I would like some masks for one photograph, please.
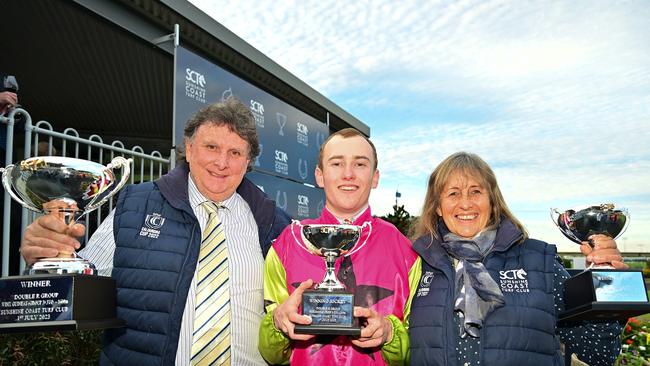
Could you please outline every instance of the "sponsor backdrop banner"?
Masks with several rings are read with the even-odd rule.
[[[275,200],[277,206],[283,209],[296,219],[314,218],[319,216],[325,204],[325,198],[323,190],[319,188],[315,188],[267,174],[253,171],[246,174],[246,176],[265,192],[269,198]]]
[[[315,208],[324,196],[321,189],[302,185],[296,182],[307,183],[315,186],[314,170],[316,166],[320,146],[329,134],[329,129],[327,125],[242,79],[215,65],[211,62],[181,47],[176,47],[176,55],[174,137],[176,144],[180,145],[183,139],[183,129],[188,119],[198,110],[211,103],[224,100],[230,96],[235,96],[249,107],[255,118],[261,151],[254,168],[258,173],[248,175],[255,183],[265,188],[265,192],[280,206],[296,218],[315,217],[321,212]],[[309,206],[309,216],[302,215],[306,210],[304,206]],[[298,204],[298,199],[311,205]],[[272,193],[267,187],[272,187]]]

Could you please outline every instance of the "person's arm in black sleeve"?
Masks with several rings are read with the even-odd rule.
[[[575,354],[582,361],[592,366],[606,366],[613,365],[620,352],[621,346],[620,340],[621,326],[617,321],[604,322],[592,321],[584,321],[575,323],[559,324],[557,329],[559,336],[565,347],[565,353],[570,355]],[[554,291],[556,315],[565,310],[564,297],[564,282],[571,277],[561,263],[560,257],[555,265]]]

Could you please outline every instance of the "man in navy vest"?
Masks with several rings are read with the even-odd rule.
[[[264,258],[272,241],[289,222],[289,217],[244,176],[260,151],[253,117],[249,109],[235,98],[207,106],[189,120],[184,131],[185,150],[181,157],[185,161],[157,181],[127,186],[121,192],[115,208],[94,234],[86,247],[79,254],[95,264],[102,275],[110,275],[116,279],[118,288],[118,316],[126,321],[126,328],[106,330],[100,363],[106,365],[189,365],[191,357],[197,276],[197,261],[202,234],[208,219],[208,214],[201,204],[208,200],[218,204],[218,215],[223,225],[228,249],[231,325],[230,363],[234,365],[266,365],[257,350],[257,333],[263,314],[263,270]],[[71,252],[81,246],[76,239],[84,233],[84,225],[77,224],[70,228],[57,218],[45,215],[27,227],[20,251],[27,262],[32,263],[38,258],[55,256],[60,252]]]

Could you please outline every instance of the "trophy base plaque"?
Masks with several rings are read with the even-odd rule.
[[[358,318],[354,318],[354,295],[343,291],[308,290],[303,293],[302,302],[302,314],[311,316],[313,322],[308,325],[296,325],[294,329],[294,333],[301,334],[332,335],[337,335],[360,336],[361,329],[358,323]]]
[[[96,276],[73,274],[63,275],[36,275],[7,277],[0,280],[0,333],[7,333],[96,329],[111,328],[124,326],[125,322],[120,319],[116,318],[116,286],[113,278]]]
[[[559,314],[559,321],[568,322],[587,320],[615,320],[624,321],[633,316],[650,313],[650,304],[642,272],[637,270],[592,269],[581,272],[565,282],[564,288],[566,311]]]

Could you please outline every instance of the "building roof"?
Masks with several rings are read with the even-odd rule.
[[[174,24],[179,24],[181,45],[199,54],[236,75],[322,121],[326,121],[328,111],[330,127],[334,130],[353,126],[369,136],[370,128],[185,0],[116,0],[108,1],[86,0],[9,0],[2,3],[3,18],[0,24],[0,73],[16,75],[19,85],[19,103],[30,112],[33,121],[48,120],[57,131],[70,127],[84,134],[97,134],[109,140],[120,139],[127,145],[137,144],[159,150],[164,154],[171,149],[173,80],[173,46],[171,42],[154,45],[153,40],[173,32]]]

